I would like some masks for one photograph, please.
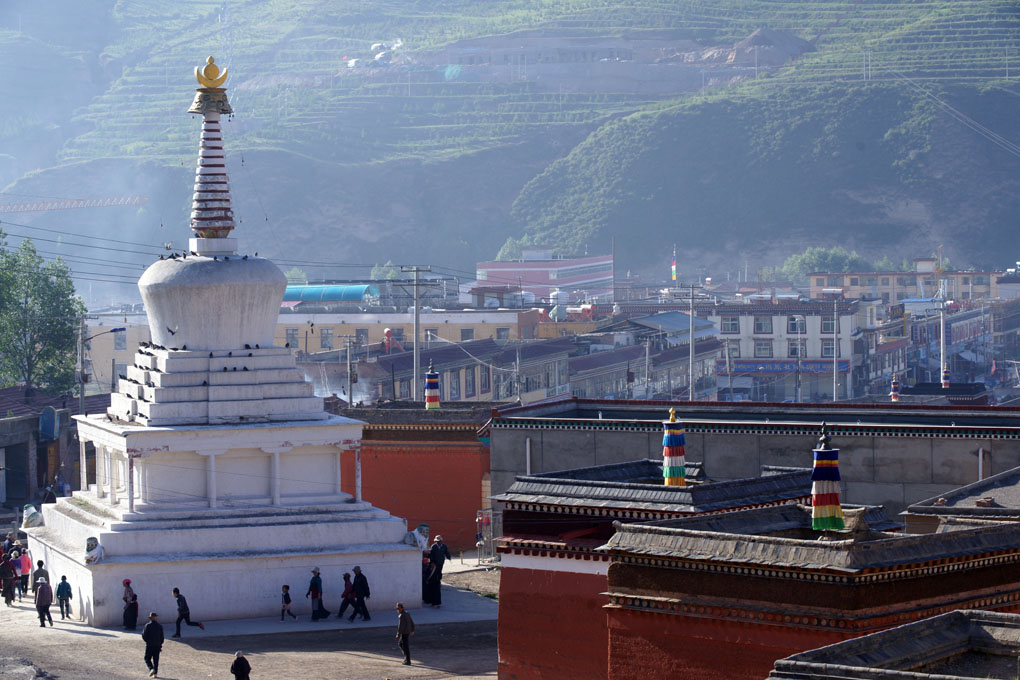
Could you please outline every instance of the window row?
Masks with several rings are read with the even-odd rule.
[[[773,316],[758,315],[753,317],[753,333],[757,335],[768,335],[773,333]],[[786,318],[786,334],[803,334],[807,332],[805,315],[791,315]],[[720,321],[720,333],[725,334],[740,334],[740,316],[721,316]],[[821,333],[832,334],[834,325],[833,316],[821,316]]]

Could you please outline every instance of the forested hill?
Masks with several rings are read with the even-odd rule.
[[[508,0],[502,2],[337,0],[129,1],[7,0],[0,16],[0,202],[137,194],[147,197],[146,206],[0,215],[9,243],[54,229],[151,245],[185,239],[198,121],[186,113],[194,83],[191,72],[209,53],[230,70],[229,92],[236,114],[224,127],[243,243],[280,261],[364,264],[386,261],[432,262],[452,273],[472,270],[475,260],[514,254],[521,243],[549,243],[564,252],[607,250],[614,236],[622,268],[646,269],[676,242],[691,266],[735,266],[746,257],[763,264],[809,245],[844,245],[870,256],[909,256],[942,242],[958,265],[1005,265],[1017,259],[1016,234],[1020,83],[1020,17],[1015,3],[986,1],[826,2],[735,0]],[[97,249],[68,245],[62,235],[48,249],[67,256],[83,281],[99,285],[103,276],[81,274],[110,256]],[[153,250],[132,245],[111,270],[129,283]],[[362,275],[356,267],[313,267],[311,276]]]

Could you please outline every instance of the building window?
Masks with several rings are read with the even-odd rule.
[[[853,286],[858,286],[860,285],[858,277],[851,277],[850,280],[850,285]]]
[[[832,316],[821,316],[821,333],[830,334],[834,333],[834,325]]]
[[[898,301],[903,301],[901,300],[907,299],[908,295],[907,293],[903,292],[899,292],[896,296]]]
[[[823,358],[833,358],[834,348],[834,340],[830,339],[823,339],[822,342],[821,353]]]
[[[973,278],[973,285],[989,285],[989,276],[985,275],[974,275]]]
[[[889,286],[890,284],[890,278],[888,277],[882,277],[881,280],[881,285],[884,286]]]
[[[127,350],[126,339],[126,331],[118,331],[113,333],[114,339],[114,350]]]
[[[333,349],[334,329],[330,328],[320,327],[319,332],[320,348],[324,350],[329,350]]]
[[[363,346],[367,344],[369,339],[369,333],[367,328],[359,328],[355,330],[355,340],[358,345]]]
[[[827,282],[828,286],[843,286],[843,276],[827,276]]]
[[[510,332],[510,327],[496,327],[496,340],[509,340]]]
[[[803,358],[803,340],[788,340],[788,358]]]
[[[111,381],[113,383],[113,387],[112,391],[116,391],[117,380],[119,375],[126,375],[127,369],[127,364],[118,362],[115,365],[115,374],[112,376]]]
[[[439,340],[438,328],[424,328],[424,342],[429,343],[434,342]]]
[[[406,379],[399,382],[399,388],[400,398],[405,399],[410,399],[410,379]]]
[[[490,390],[490,366],[479,366],[480,382],[480,387],[479,392],[486,395]]]
[[[755,358],[771,358],[773,354],[772,340],[755,340],[754,345],[754,354]]]
[[[464,382],[464,394],[465,398],[470,398],[475,396],[475,367],[470,367],[465,369]]]
[[[404,327],[397,327],[391,329],[393,339],[403,344],[404,338]]]
[[[825,279],[823,278],[816,278],[815,282],[817,287],[818,286],[825,286]]]
[[[754,316],[754,334],[770,334],[773,332],[772,321],[772,316]]]
[[[787,334],[802,334],[806,333],[806,319],[802,316],[789,316],[787,320]]]
[[[969,285],[970,283],[970,277],[968,276],[963,276],[961,279],[961,284],[964,285]]]
[[[289,347],[294,348],[298,347],[298,328],[286,328],[286,343]]]
[[[730,358],[740,358],[740,341],[729,341],[728,345],[729,353]]]
[[[454,401],[460,399],[460,373],[459,369],[449,371],[448,376],[448,388],[449,400]]]
[[[740,332],[739,321],[739,316],[723,316],[720,321],[720,333],[726,333],[737,334]]]
[[[882,301],[887,304],[890,302],[890,294],[887,292],[883,292],[882,295]]]
[[[460,337],[461,341],[470,341],[474,339],[474,328],[460,328]]]

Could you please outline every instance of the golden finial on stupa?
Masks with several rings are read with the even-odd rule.
[[[676,422],[676,409],[671,407],[669,411],[669,422]]]
[[[208,88],[213,89],[222,87],[228,75],[228,69],[223,69],[222,74],[219,68],[214,62],[214,58],[209,55],[206,65],[201,69],[195,67],[195,77],[199,84],[204,88]]]

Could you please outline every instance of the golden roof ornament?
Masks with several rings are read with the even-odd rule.
[[[195,76],[197,81],[203,88],[214,89],[222,87],[228,75],[228,69],[223,69],[222,74],[219,68],[214,62],[214,57],[208,56],[206,65],[201,70],[195,66]]]

